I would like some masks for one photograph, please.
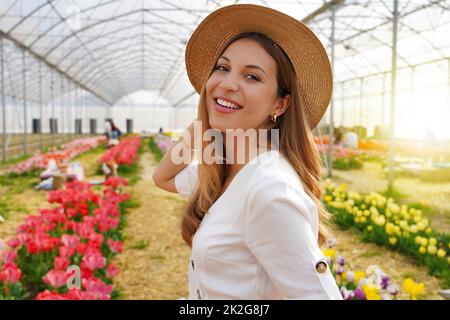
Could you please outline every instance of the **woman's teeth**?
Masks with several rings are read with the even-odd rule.
[[[239,106],[230,102],[223,100],[219,98],[215,100],[217,101],[216,102],[220,105],[224,107],[225,107],[233,109],[239,109],[243,108]]]

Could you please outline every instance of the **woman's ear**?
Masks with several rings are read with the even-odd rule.
[[[292,95],[288,94],[281,98],[279,98],[279,100],[278,105],[275,110],[277,114],[277,116],[281,116],[286,111],[290,104],[291,100],[291,96]]]

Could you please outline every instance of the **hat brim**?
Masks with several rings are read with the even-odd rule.
[[[195,30],[188,41],[185,53],[186,70],[191,83],[197,92],[200,93],[219,54],[225,49],[224,47],[233,36],[245,32],[257,32],[266,35],[278,44],[288,56],[296,72],[301,99],[310,129],[314,129],[323,117],[331,98],[333,82],[331,65],[326,51],[319,39],[306,25],[290,16],[276,10],[262,6],[246,4],[239,4],[223,7],[213,12],[206,17]]]

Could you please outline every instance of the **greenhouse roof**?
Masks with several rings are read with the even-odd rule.
[[[4,71],[5,80],[4,89],[5,95],[21,98],[25,95],[28,101],[51,100],[51,83],[54,96],[78,86],[110,105],[127,95],[138,90],[148,90],[158,92],[176,107],[195,93],[187,78],[184,61],[184,50],[190,35],[203,18],[217,8],[234,3],[251,3],[272,7],[305,22],[314,30],[331,54],[331,45],[334,44],[335,60],[335,82],[343,82],[387,73],[391,71],[393,0],[326,0],[287,1],[160,0],[149,1],[141,0],[32,0],[0,0],[0,30],[3,40],[5,66]],[[450,57],[450,1],[401,0],[399,7],[398,50],[398,68],[412,68],[435,61],[444,61]],[[332,38],[332,20],[333,12],[335,19],[334,42]]]

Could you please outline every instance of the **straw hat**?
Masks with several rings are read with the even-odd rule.
[[[237,4],[223,7],[209,14],[200,24],[192,34],[187,44],[185,55],[185,60],[188,77],[195,89],[199,94],[206,81],[213,66],[228,41],[237,34],[245,32],[257,32],[266,35],[278,44],[285,52],[292,62],[297,75],[299,88],[310,129],[314,129],[320,121],[328,106],[332,92],[332,72],[327,53],[317,36],[303,23],[285,14],[273,9],[257,5],[243,4]]]

